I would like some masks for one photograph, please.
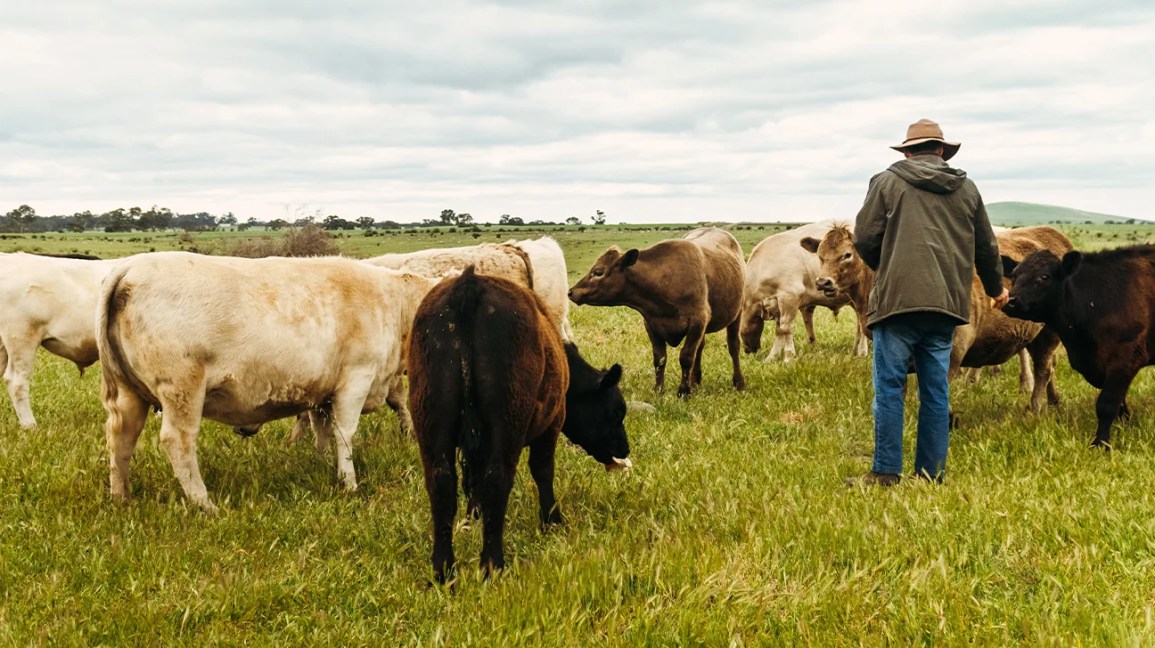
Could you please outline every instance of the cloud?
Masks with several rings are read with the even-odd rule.
[[[605,210],[612,221],[795,219],[854,215],[869,177],[896,158],[888,148],[916,118],[932,117],[965,146],[956,161],[974,177],[988,202],[1015,200],[1051,203],[1131,217],[1152,217],[1155,124],[1150,107],[1155,101],[1155,10],[1144,3],[1034,2],[622,2],[591,0],[579,3],[503,2],[100,2],[61,2],[0,8],[0,35],[13,55],[0,59],[8,93],[0,108],[0,202],[32,204],[41,214],[159,203],[178,211],[233,211],[241,217],[276,218],[304,204],[327,213],[404,220],[429,219],[447,207],[493,221],[502,213],[555,220]]]

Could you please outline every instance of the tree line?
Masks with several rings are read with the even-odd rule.
[[[8,212],[0,222],[0,231],[22,233],[103,231],[108,232],[155,231],[174,229],[189,231],[213,231],[223,227],[240,229],[261,228],[276,230],[317,225],[327,230],[363,230],[447,226],[473,228],[478,226],[470,213],[458,213],[451,209],[442,210],[439,218],[406,223],[391,220],[379,221],[367,216],[349,220],[337,215],[321,217],[319,213],[290,220],[280,218],[266,221],[250,218],[242,222],[231,212],[219,216],[204,212],[178,214],[165,207],[153,206],[147,209],[139,207],[121,208],[98,214],[87,211],[66,215],[41,216],[29,205],[23,204]],[[520,217],[503,214],[497,224],[505,226],[538,226],[581,225],[581,219],[575,216],[565,219],[564,223],[539,220],[525,221]],[[590,219],[594,225],[604,225],[606,218],[604,212],[598,209]]]

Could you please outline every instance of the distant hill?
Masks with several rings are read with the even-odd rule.
[[[1019,202],[999,202],[986,205],[992,223],[1001,226],[1016,226],[1050,224],[1056,222],[1066,224],[1084,224],[1088,222],[1095,224],[1102,224],[1112,221],[1116,223],[1124,223],[1131,220],[1127,218],[1057,206]]]

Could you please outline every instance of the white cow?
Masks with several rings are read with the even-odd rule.
[[[4,305],[0,317],[0,360],[8,390],[21,428],[31,428],[37,424],[30,405],[29,387],[37,350],[41,346],[52,353],[74,362],[81,371],[98,360],[94,328],[94,315],[101,281],[120,260],[86,260],[19,253],[0,254],[0,304]]]
[[[805,225],[764,238],[752,251],[748,261],[742,311],[741,336],[746,353],[755,353],[760,349],[762,332],[766,319],[777,322],[775,341],[765,361],[770,362],[781,357],[784,362],[792,361],[796,354],[793,336],[794,318],[801,312],[810,343],[815,342],[812,318],[816,306],[828,307],[835,311],[849,303],[849,299],[843,292],[829,298],[815,287],[821,265],[817,256],[802,248],[800,242],[803,238],[810,237],[821,239],[832,226],[833,221],[822,221]],[[865,355],[867,351],[866,340],[860,333],[856,338],[855,355]]]
[[[573,332],[568,320],[568,276],[564,255],[558,243],[551,237],[501,243],[485,243],[473,246],[428,249],[409,253],[387,254],[366,259],[366,263],[431,277],[441,277],[450,272],[459,272],[472,263],[479,274],[503,277],[533,290],[541,299],[551,320],[561,332],[563,341],[573,341]]]
[[[126,499],[129,492],[129,463],[150,404],[163,411],[160,440],[188,499],[205,510],[214,511],[198,467],[196,441],[202,417],[243,428],[313,409],[329,413],[318,418],[318,435],[328,441],[336,433],[337,472],[347,489],[357,488],[351,449],[360,414],[382,406],[400,384],[403,352],[418,304],[438,280],[376,267],[358,261],[336,257],[241,259],[162,251],[132,258],[113,270],[103,284],[97,312],[97,336],[101,359],[112,496]]]

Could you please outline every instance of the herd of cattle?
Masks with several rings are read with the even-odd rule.
[[[529,469],[538,488],[542,524],[561,522],[553,492],[554,450],[562,432],[610,471],[630,468],[620,364],[600,371],[581,359],[568,318],[568,303],[629,307],[641,313],[651,343],[657,389],[663,386],[667,347],[681,345],[679,396],[688,396],[701,381],[705,334],[725,329],[734,387],[745,389],[738,351],[758,352],[766,320],[776,322],[775,342],[766,360],[794,359],[793,321],[800,312],[812,343],[814,309],[851,307],[859,318],[853,355],[868,354],[866,319],[874,275],[855,251],[850,226],[822,221],[764,238],[746,259],[736,238],[719,228],[699,228],[644,249],[608,249],[570,289],[563,251],[552,238],[394,254],[360,260],[336,257],[243,259],[176,252],[147,253],[115,260],[88,260],[17,253],[0,255],[0,362],[19,424],[34,427],[28,383],[39,346],[84,368],[100,359],[112,496],[129,496],[129,462],[151,409],[161,413],[160,441],[188,500],[208,511],[215,510],[197,466],[197,438],[202,417],[224,423],[247,436],[274,419],[297,416],[292,440],[312,430],[318,449],[334,446],[338,477],[349,490],[357,486],[350,450],[360,415],[388,404],[419,444],[433,517],[434,573],[442,580],[453,566],[452,531],[457,508],[458,464],[469,513],[483,517],[482,565],[488,570],[503,567],[502,538],[506,507],[521,449],[529,447]],[[956,329],[950,371],[1000,365],[1016,354],[1022,359],[1020,381],[1034,411],[1058,401],[1053,368],[1060,341],[1073,367],[1098,389],[1096,445],[1109,445],[1111,423],[1129,413],[1125,395],[1138,370],[1155,360],[1155,246],[1141,245],[1094,253],[1076,252],[1067,238],[1051,227],[1027,227],[997,232],[1012,298],[1004,311],[996,310],[974,278],[970,323]]]

